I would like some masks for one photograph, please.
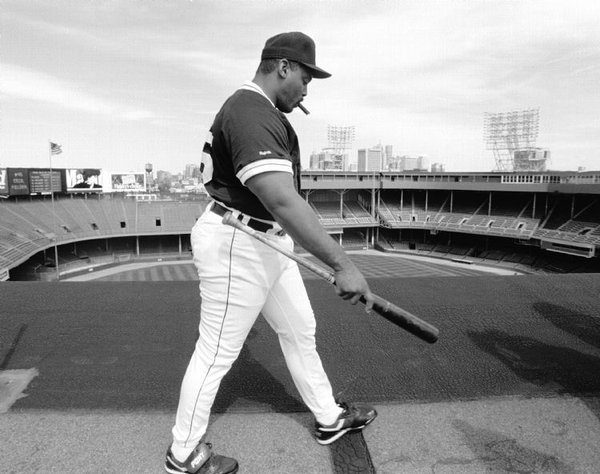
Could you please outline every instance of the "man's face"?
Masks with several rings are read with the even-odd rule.
[[[307,87],[312,78],[311,74],[300,65],[299,65],[293,70],[289,62],[287,62],[286,70],[287,72],[277,96],[276,107],[284,113],[290,113],[302,100],[307,94]]]

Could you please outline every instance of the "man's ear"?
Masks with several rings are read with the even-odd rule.
[[[286,78],[290,69],[290,65],[288,60],[286,59],[280,59],[278,65],[277,72],[278,70],[278,75],[282,78]]]

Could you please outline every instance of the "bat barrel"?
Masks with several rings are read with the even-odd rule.
[[[435,343],[438,339],[439,335],[439,330],[434,326],[403,309],[380,297],[374,294],[373,310],[380,315],[389,321],[423,340],[431,344]],[[365,297],[361,297],[361,302],[366,303]]]

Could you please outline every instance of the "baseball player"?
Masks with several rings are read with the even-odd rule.
[[[370,406],[339,404],[334,398],[332,388],[316,350],[314,314],[296,263],[263,243],[232,227],[222,223],[222,216],[228,212],[282,246],[293,249],[293,239],[334,270],[338,295],[354,304],[364,295],[367,309],[372,308],[373,296],[365,279],[339,245],[325,232],[311,208],[300,195],[300,155],[297,136],[285,115],[300,106],[312,78],[327,78],[331,75],[315,65],[315,44],[311,38],[300,32],[278,34],[267,40],[254,79],[246,83],[226,101],[215,118],[203,150],[201,169],[206,190],[214,200],[193,227],[191,238],[194,262],[199,274],[201,302],[199,337],[182,383],[172,443],[166,454],[165,468],[168,473],[236,473],[238,468],[237,460],[212,453],[211,445],[203,440],[207,427],[210,411],[222,379],[238,356],[246,338],[260,312],[277,334],[286,363],[301,397],[315,417],[315,437],[320,444],[330,444],[348,431],[362,429],[376,417],[376,411]]]

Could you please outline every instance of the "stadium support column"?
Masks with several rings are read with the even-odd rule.
[[[52,155],[61,153],[62,151],[60,147],[53,149],[53,144],[49,139],[49,163],[50,169],[49,173],[50,191],[51,197],[52,209],[53,231],[54,235],[53,239],[54,243],[55,269],[57,282],[60,278],[58,257],[57,240],[58,236],[57,233],[56,216],[54,198],[54,191],[52,159]]]
[[[381,181],[378,188],[373,187],[371,191],[371,215],[375,220],[379,221],[380,212],[381,204],[382,183]],[[379,239],[379,226],[378,224],[374,232],[373,229],[371,233],[371,237],[372,247],[375,243],[375,231],[377,242]],[[375,202],[377,203],[375,208]]]
[[[309,201],[309,195],[311,194],[311,190],[303,190],[305,201],[308,203]]]
[[[380,214],[381,200],[381,195],[380,191],[379,191],[374,188],[371,191],[371,215],[374,219]]]

